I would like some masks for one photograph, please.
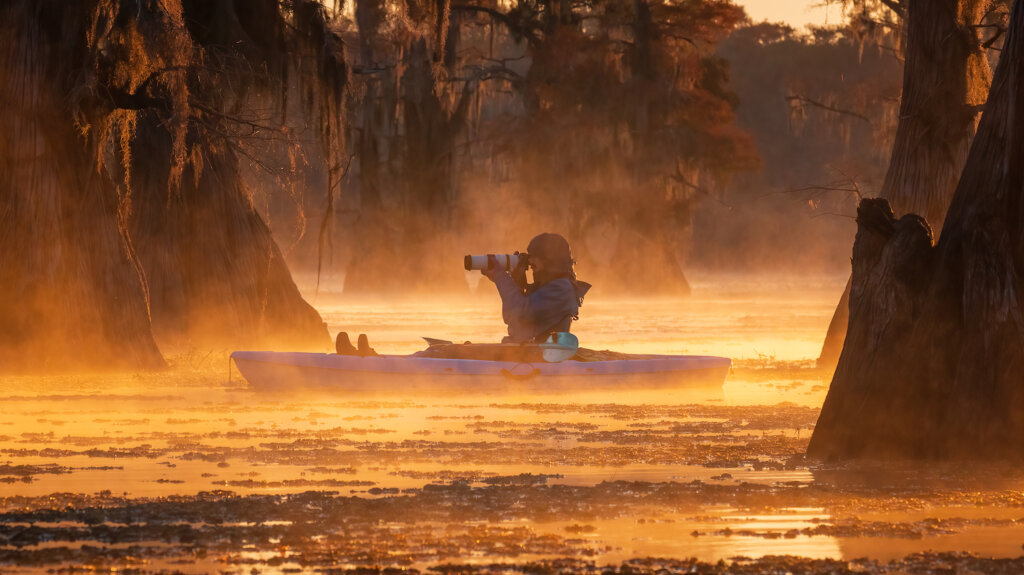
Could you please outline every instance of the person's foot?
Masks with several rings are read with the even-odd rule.
[[[338,333],[336,340],[336,353],[339,355],[358,355],[358,351],[356,347],[352,345],[352,344],[347,333],[343,331]]]
[[[368,340],[366,334],[359,334],[357,341],[357,352],[359,356],[364,357],[370,356],[374,356],[378,355],[375,350],[369,347]]]

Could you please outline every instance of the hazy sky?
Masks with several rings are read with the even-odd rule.
[[[802,28],[808,24],[818,25],[839,23],[841,18],[841,9],[837,1],[833,0],[830,7],[826,9],[824,0],[734,0],[745,8],[752,21],[759,22],[764,20],[773,21],[783,21],[798,29]]]

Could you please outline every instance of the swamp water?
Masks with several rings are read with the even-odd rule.
[[[842,467],[811,464],[802,457],[830,378],[812,366],[845,278],[753,284],[723,279],[696,287],[690,299],[634,302],[588,299],[576,330],[584,346],[632,352],[706,354],[734,357],[734,367],[721,391],[515,396],[465,394],[442,397],[408,397],[392,390],[357,399],[341,393],[256,394],[227,365],[227,352],[187,352],[172,356],[172,370],[146,374],[0,378],[0,572],[89,571],[280,573],[373,569],[499,572],[503,571],[762,572],[1021,572],[1024,538],[1024,476],[1019,469],[873,465]],[[313,300],[333,332],[368,333],[379,352],[404,353],[423,348],[419,336],[486,341],[501,337],[497,297],[475,296],[460,302],[347,302],[322,293]]]

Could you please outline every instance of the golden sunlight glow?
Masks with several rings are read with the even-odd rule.
[[[840,2],[832,0],[738,0],[737,3],[743,7],[753,22],[767,21],[772,22],[784,22],[799,30],[808,25],[819,26],[841,24],[842,8]]]

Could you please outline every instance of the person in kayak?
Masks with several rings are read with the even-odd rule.
[[[585,295],[592,285],[577,280],[573,267],[574,263],[568,241],[557,233],[543,233],[532,239],[528,246],[528,266],[533,269],[534,283],[527,285],[525,277],[526,268],[522,265],[511,273],[492,261],[488,269],[482,271],[483,275],[494,282],[502,301],[502,317],[508,328],[508,336],[503,339],[503,343],[524,343],[542,340],[551,332],[570,331],[572,321],[578,319],[579,309]]]
[[[508,328],[508,335],[501,343],[530,343],[542,341],[552,332],[569,332],[572,321],[578,319],[579,308],[591,284],[577,280],[573,267],[574,263],[568,242],[560,234],[544,233],[535,237],[528,246],[528,257],[520,259],[521,265],[510,272],[498,264],[495,256],[490,256],[490,266],[481,272],[494,282],[502,301],[502,317]],[[411,355],[413,357],[510,361],[519,353],[513,350],[466,345],[443,342],[436,344],[432,342],[428,349]],[[373,356],[378,354],[369,346],[366,335],[360,334],[358,347],[352,346],[346,332],[339,332],[335,348],[339,355]],[[526,266],[521,262],[528,262],[529,267],[533,269],[534,283],[526,284]]]

